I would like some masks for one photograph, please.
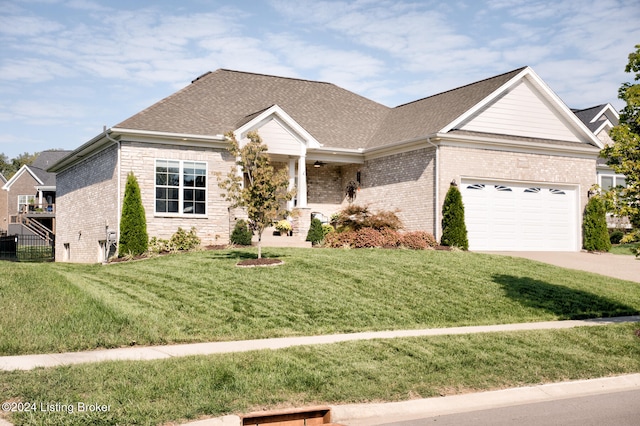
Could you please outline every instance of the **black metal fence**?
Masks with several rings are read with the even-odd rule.
[[[53,261],[55,258],[55,239],[50,239],[46,240],[36,235],[14,235],[12,236],[0,237],[0,260],[25,261],[34,261],[38,262]]]

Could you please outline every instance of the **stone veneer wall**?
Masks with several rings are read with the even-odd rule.
[[[218,187],[217,172],[224,177],[230,170],[233,164],[233,159],[225,149],[211,148],[187,147],[176,145],[124,142],[122,146],[121,163],[121,196],[123,198],[127,174],[132,170],[136,176],[141,190],[141,195],[147,219],[147,229],[149,237],[155,237],[167,239],[180,227],[188,231],[194,226],[203,245],[228,244],[230,234],[230,222],[228,204],[220,195],[224,192]],[[194,217],[189,215],[171,216],[160,214],[154,214],[155,208],[155,159],[198,161],[207,163],[207,217]]]
[[[582,224],[582,213],[588,200],[587,192],[596,181],[596,158],[579,158],[541,154],[519,153],[504,151],[447,146],[440,146],[439,181],[439,196],[438,205],[441,207],[450,184],[454,178],[459,185],[462,178],[484,178],[511,181],[524,181],[578,185],[580,205],[579,207],[580,219],[577,223]]]
[[[57,174],[56,179],[56,261],[65,261],[87,263],[93,263],[101,261],[100,242],[106,240],[107,229],[117,231],[118,221],[117,178],[117,147],[114,145]]]

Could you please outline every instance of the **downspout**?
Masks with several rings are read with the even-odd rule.
[[[105,137],[110,141],[115,143],[117,146],[117,196],[116,205],[117,209],[116,216],[116,229],[117,241],[119,241],[119,237],[121,208],[120,196],[121,192],[121,142],[112,138],[109,134],[106,127],[104,125],[103,129]],[[109,248],[111,247],[107,247],[107,256]]]
[[[435,153],[434,176],[434,187],[435,185],[434,193],[435,191],[434,198],[435,198],[434,203],[434,236],[437,242],[439,239],[439,211],[438,207],[439,203],[439,146],[431,142],[429,135],[426,139],[428,144],[433,145],[436,149]]]

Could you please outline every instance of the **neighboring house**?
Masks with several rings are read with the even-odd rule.
[[[31,165],[24,165],[7,181],[3,184],[2,189],[6,199],[6,207],[3,214],[2,222],[7,224],[5,230],[11,235],[15,234],[38,235],[45,239],[50,239],[56,232],[56,181],[55,174],[46,170],[71,151],[52,150],[41,152]]]
[[[300,215],[294,227],[298,238],[305,239],[312,212],[328,217],[349,203],[344,190],[350,183],[358,186],[355,202],[376,209],[396,209],[407,230],[427,230],[439,238],[442,202],[451,182],[458,184],[463,196],[471,250],[579,250],[581,246],[581,220],[589,189],[595,182],[597,156],[603,145],[529,66],[393,108],[385,106],[328,83],[225,70],[205,74],[181,90],[91,139],[49,169],[57,174],[58,226],[56,260],[79,262],[104,261],[109,243],[117,234],[127,173],[134,172],[139,182],[150,236],[167,238],[179,228],[195,227],[204,244],[226,243],[237,214],[222,199],[216,176],[228,173],[233,164],[223,133],[232,129],[242,144],[250,130],[258,130],[274,162],[288,169],[291,183],[298,191],[293,205]]]
[[[610,130],[619,123],[619,114],[611,104],[605,104],[579,110],[574,109],[573,111],[580,120],[602,141],[603,145],[611,145],[614,143],[609,134]],[[602,189],[606,191],[616,186],[626,186],[626,179],[624,175],[618,174],[606,164],[606,159],[602,158],[598,158],[596,167],[597,175],[597,183]],[[607,220],[609,228],[631,228],[628,218],[618,218],[608,214]]]

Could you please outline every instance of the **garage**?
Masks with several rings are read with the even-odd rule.
[[[505,251],[575,251],[579,249],[578,230],[577,193],[576,186],[557,185],[546,183],[502,182],[465,179],[461,185],[470,250]]]

